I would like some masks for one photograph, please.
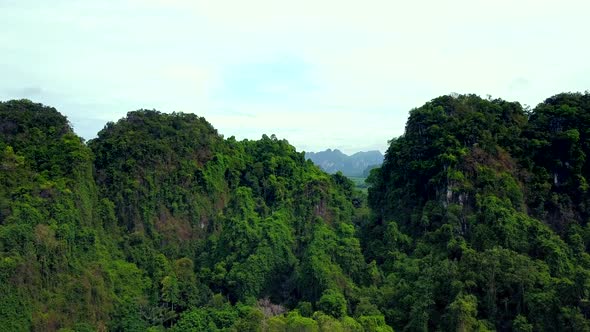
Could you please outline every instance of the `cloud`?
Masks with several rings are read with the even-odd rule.
[[[350,2],[331,0],[272,1],[115,0],[93,1],[56,0],[48,3],[29,0],[1,2],[0,20],[7,29],[0,36],[0,72],[4,73],[0,88],[6,98],[13,98],[26,93],[63,111],[74,121],[116,120],[128,111],[140,108],[193,112],[206,117],[226,135],[254,138],[273,132],[306,149],[341,148],[348,152],[377,146],[383,151],[389,139],[402,133],[408,111],[439,95],[453,92],[487,94],[532,105],[558,92],[584,90],[590,86],[590,46],[583,42],[590,23],[586,18],[590,3],[581,0],[551,1],[518,0],[476,1],[461,0],[408,2],[385,0]],[[94,137],[93,126],[79,124],[79,132],[86,137]],[[44,87],[39,91],[17,91],[16,87]]]
[[[513,79],[508,88],[512,91],[519,92],[523,90],[529,89],[531,87],[531,83],[528,79],[521,77],[520,77]]]
[[[14,98],[21,98],[28,99],[35,98],[41,96],[44,92],[42,88],[37,86],[28,86],[23,88],[13,89],[9,88],[4,94],[14,96]]]

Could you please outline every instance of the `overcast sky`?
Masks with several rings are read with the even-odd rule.
[[[494,0],[434,1],[258,0],[209,1],[171,0],[0,0],[0,99],[26,98],[55,107],[69,118],[78,134],[88,139],[94,137],[107,121],[116,121],[129,111],[144,108],[195,113],[205,117],[225,136],[257,139],[264,133],[287,139],[300,150],[313,151],[336,147],[348,153],[374,149],[385,150],[389,139],[402,134],[409,110],[441,95],[453,92],[489,95],[534,106],[551,95],[565,91],[582,91],[590,89],[590,1]]]

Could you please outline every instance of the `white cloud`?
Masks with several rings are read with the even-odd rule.
[[[0,82],[0,94],[6,98],[22,97],[19,88],[39,87],[38,99],[61,109],[73,119],[115,119],[127,111],[142,107],[173,111],[189,111],[204,115],[226,134],[253,138],[272,131],[303,149],[341,148],[347,151],[387,146],[387,140],[402,133],[408,110],[434,97],[451,92],[488,94],[533,105],[558,92],[589,89],[590,83],[590,46],[585,42],[590,25],[587,19],[590,3],[586,1],[479,0],[415,1],[369,0],[365,1],[307,0],[293,1],[259,0],[244,1],[140,0],[75,1],[59,0],[43,3],[30,0],[1,2],[0,71],[6,79]],[[305,65],[301,75],[285,74],[275,70],[271,65],[282,58],[296,59]],[[238,69],[255,63],[261,69],[241,78]],[[94,136],[92,125],[84,125],[84,137]],[[250,76],[257,89],[243,89]],[[243,93],[253,93],[249,99],[239,96]],[[231,83],[238,77],[240,85]]]

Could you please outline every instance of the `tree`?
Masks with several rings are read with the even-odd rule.
[[[323,311],[323,312],[336,318],[340,318],[346,315],[347,311],[347,306],[345,297],[340,293],[331,289],[327,289],[322,295],[317,305],[319,310]]]

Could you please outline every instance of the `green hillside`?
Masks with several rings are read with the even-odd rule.
[[[367,179],[368,195],[361,190],[364,177],[351,180],[340,173],[326,174],[286,141],[274,136],[242,141],[221,136],[204,118],[191,114],[138,110],[114,123],[108,123],[92,141],[85,142],[74,133],[67,119],[55,109],[26,100],[0,102],[0,331],[502,331],[590,331],[589,185],[590,169],[590,94],[568,93],[553,96],[530,111],[518,103],[469,95],[441,96],[411,111],[404,134],[391,141],[382,166],[371,171]]]

